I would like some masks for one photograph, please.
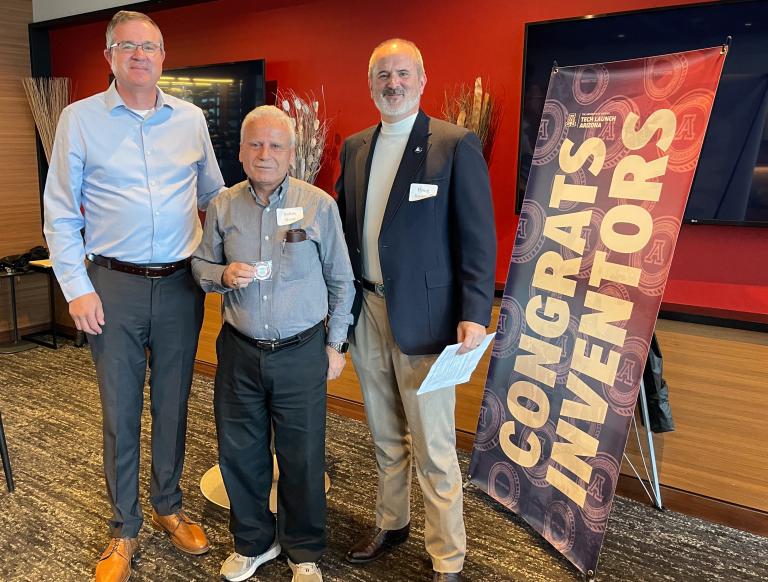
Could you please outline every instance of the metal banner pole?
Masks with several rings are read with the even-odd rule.
[[[653,436],[649,419],[648,406],[645,391],[644,381],[641,376],[640,383],[640,393],[641,411],[646,432],[651,468],[650,480],[654,490],[655,498],[655,506],[660,510],[664,509],[662,502],[658,472],[657,468]]]

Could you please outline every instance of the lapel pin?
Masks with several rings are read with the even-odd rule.
[[[420,146],[417,146],[414,150],[415,153],[421,153],[423,150],[424,149]]]

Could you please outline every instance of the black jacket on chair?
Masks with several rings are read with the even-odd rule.
[[[649,419],[651,430],[655,433],[670,432],[675,430],[669,399],[669,388],[663,376],[663,357],[655,332],[652,339],[643,374],[643,381],[648,407]]]

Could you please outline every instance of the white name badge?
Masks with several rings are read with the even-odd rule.
[[[302,207],[295,207],[291,208],[277,208],[277,224],[280,226],[289,225],[303,219],[304,216]]]
[[[436,196],[438,192],[438,186],[435,184],[426,184],[412,183],[410,187],[409,196],[409,201],[417,201]]]

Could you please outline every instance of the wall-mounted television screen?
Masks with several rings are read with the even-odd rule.
[[[526,37],[519,151],[517,208],[519,212],[531,166],[551,70],[555,60],[559,66],[579,65],[645,57],[722,45],[730,35],[732,39],[684,217],[690,223],[768,226],[768,0],[737,2],[722,2],[569,20],[531,23],[526,26]],[[581,82],[588,85],[592,81],[587,68]]]
[[[238,159],[241,123],[246,114],[254,108],[265,103],[265,60],[254,60],[231,63],[208,65],[165,70],[158,84],[164,92],[193,103],[202,109],[206,117],[213,146],[226,185],[231,186],[245,179],[245,175]]]

